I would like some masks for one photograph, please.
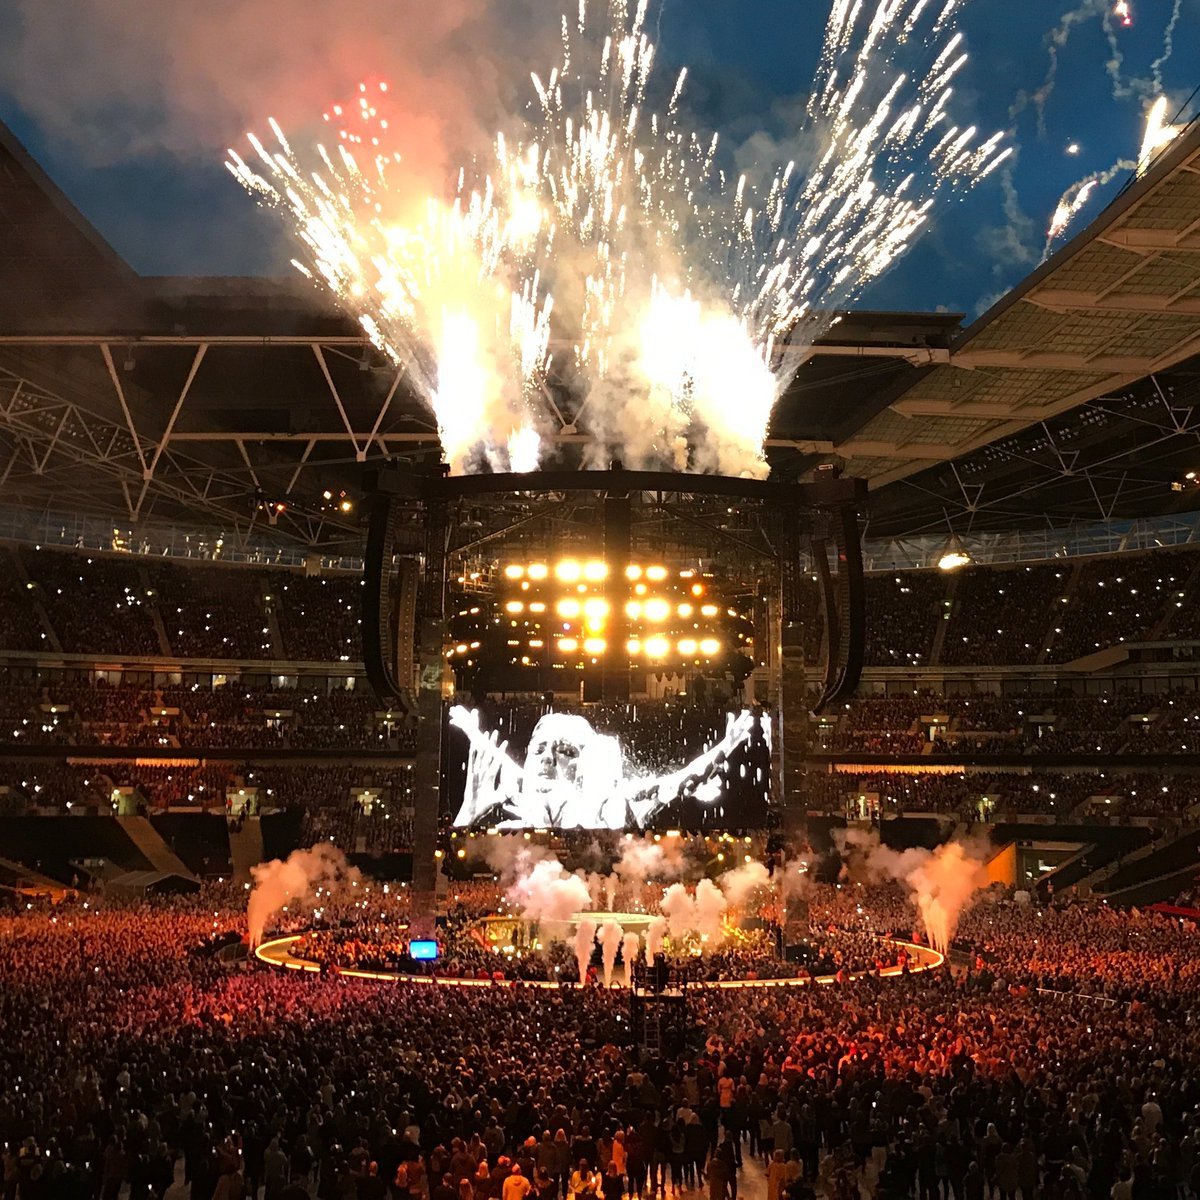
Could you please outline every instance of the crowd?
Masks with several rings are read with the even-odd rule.
[[[227,886],[152,907],[37,906],[0,919],[0,1025],[22,1035],[0,1040],[0,1123],[5,1193],[11,1200],[124,1196],[137,1200],[385,1200],[507,1200],[670,1195],[702,1186],[711,1200],[735,1196],[753,1161],[770,1199],[874,1197],[1052,1200],[1188,1197],[1200,1190],[1200,1005],[1195,987],[1200,934],[1176,919],[1071,906],[1041,909],[1016,897],[984,896],[959,927],[969,969],[879,979],[875,972],[825,988],[692,993],[682,1041],[645,1060],[631,1037],[631,1001],[624,990],[388,985],[225,966],[208,948],[244,928],[236,894]],[[812,919],[867,933],[914,916],[895,891],[816,888]]]
[[[363,749],[411,752],[415,746],[415,727],[399,710],[389,711],[366,686],[330,688],[325,680],[309,681],[299,686],[255,687],[229,681],[219,686],[156,685],[135,680],[113,684],[102,678],[50,678],[32,684],[20,676],[0,680],[0,722],[7,724],[14,739],[28,745],[98,745],[171,747],[189,749]]]
[[[18,557],[0,585],[0,630],[4,649],[33,650],[53,648],[42,622],[42,612],[65,652],[208,659],[284,659],[319,662],[353,662],[362,659],[358,612],[360,579],[347,575],[310,578],[292,570],[181,562],[168,559],[96,554],[40,547],[22,547],[8,552]]]
[[[1077,695],[1067,691],[1012,698],[984,695],[962,697],[920,690],[903,696],[860,696],[849,702],[823,743],[827,749],[839,752],[959,754],[983,759],[993,754],[1139,755],[1200,750],[1200,695],[1188,689],[1152,694],[1118,692],[1107,695]]]
[[[844,814],[855,820],[900,816],[906,813],[942,813],[971,823],[1013,819],[1023,816],[1050,817],[1064,823],[1070,819],[1108,823],[1133,817],[1173,822],[1190,820],[1189,811],[1200,802],[1200,776],[1191,773],[1169,774],[1140,771],[991,771],[984,770],[917,773],[855,771],[807,775],[805,788],[809,810]]]

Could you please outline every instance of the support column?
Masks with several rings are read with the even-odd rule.
[[[805,613],[799,520],[793,519],[783,544],[780,566],[780,586],[778,602],[773,606],[773,641],[778,650],[778,762],[779,799],[785,860],[794,859],[807,843],[807,790],[805,784],[805,765],[810,743],[810,711],[806,692],[807,674],[805,656]],[[798,944],[808,932],[809,918],[807,900],[785,893],[784,947]]]
[[[609,609],[606,630],[607,647],[603,662],[602,694],[605,701],[627,702],[630,696],[630,658],[627,648],[629,624],[626,608],[630,593],[630,583],[627,572],[631,557],[632,529],[631,501],[628,494],[616,495],[609,494],[603,500],[604,538],[604,555],[608,570],[605,593]]]
[[[414,771],[413,888],[411,933],[416,936],[432,934],[435,914],[438,861],[436,857],[442,772],[444,642],[449,515],[444,501],[429,500],[425,507],[425,550],[417,628],[417,648],[420,670],[417,699],[417,741]]]

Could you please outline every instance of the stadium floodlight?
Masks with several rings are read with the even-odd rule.
[[[525,573],[525,569],[521,565],[515,564],[510,564],[505,567],[504,571],[505,577],[511,580],[521,579]]]
[[[546,579],[549,572],[546,564],[540,563],[532,563],[527,569],[528,577],[533,580],[538,581]]]
[[[556,577],[563,582],[570,583],[578,582],[582,574],[582,566],[575,560],[568,559],[559,562],[555,569]]]
[[[697,643],[695,639],[687,638],[681,639],[678,643],[678,649],[681,654],[686,657],[694,656],[697,650]]]
[[[938,561],[938,566],[940,570],[947,572],[955,571],[971,563],[972,559],[957,535],[952,534],[947,540]]]
[[[720,652],[721,646],[720,641],[714,638],[706,638],[701,640],[699,644],[700,652],[705,656],[711,658],[715,656]]]
[[[666,578],[667,572],[665,567],[659,566],[652,566],[645,569],[645,574],[648,579],[654,582],[660,582]]]
[[[590,561],[583,567],[583,575],[586,581],[597,582],[604,580],[608,574],[608,567],[606,563],[602,561]]]
[[[568,598],[559,601],[556,606],[556,612],[561,616],[565,618],[576,618],[580,615],[581,609],[580,602],[576,599]]]

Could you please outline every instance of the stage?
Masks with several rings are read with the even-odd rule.
[[[339,968],[329,973],[343,977],[391,983],[407,982],[416,984],[467,987],[494,987],[498,986],[551,989],[580,986],[578,982],[571,983],[537,980],[502,980],[419,975],[351,968]],[[265,941],[254,950],[255,958],[274,969],[319,973],[322,967],[317,962],[296,956],[291,950],[305,935],[301,933]],[[824,987],[835,983],[834,975],[823,975],[811,980],[809,976],[765,979],[748,979],[689,982],[688,990],[713,990],[747,988],[771,988],[808,986],[813,982]],[[889,939],[893,945],[906,950],[909,956],[909,972],[913,974],[941,967],[946,956],[928,947],[896,939]],[[895,977],[902,973],[901,966],[889,966],[880,971],[882,977]],[[861,972],[849,976],[852,980],[868,974]]]

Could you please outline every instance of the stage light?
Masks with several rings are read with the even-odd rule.
[[[606,646],[606,640],[602,638],[589,638],[584,641],[584,652],[590,655],[598,655],[604,653]]]
[[[627,641],[627,652],[631,655],[636,655],[640,653],[643,646],[638,638],[632,638]]]
[[[578,650],[578,643],[577,639],[569,637],[565,637],[558,640],[558,649],[564,653],[572,653]]]
[[[648,620],[656,623],[665,621],[670,614],[670,605],[664,600],[657,597],[646,602],[644,608],[645,615]]]
[[[580,614],[581,610],[581,606],[578,600],[572,599],[563,599],[558,602],[556,606],[556,611],[558,615],[566,618],[577,618]]]
[[[456,652],[459,654],[465,654],[469,647],[465,644],[460,644],[455,647]]]
[[[640,579],[642,575],[642,567],[635,565],[628,565],[625,571],[626,578],[632,581]]]
[[[525,572],[522,566],[515,564],[510,564],[505,567],[504,573],[506,578],[513,580],[522,578]]]
[[[549,571],[546,564],[540,563],[529,564],[527,571],[528,577],[533,580],[543,580],[547,578]]]
[[[687,658],[696,654],[697,644],[694,639],[689,638],[678,641],[678,651]]]
[[[665,568],[661,566],[652,566],[647,568],[645,574],[648,579],[655,582],[660,582],[666,578],[667,572]]]
[[[634,589],[636,595],[645,595],[647,590],[645,583],[637,583]]]
[[[666,637],[660,635],[656,635],[646,640],[644,644],[646,653],[649,657],[657,659],[665,658],[670,652],[670,644]]]
[[[691,604],[683,603],[678,606],[677,612],[680,617],[690,617],[693,613],[693,607]]]
[[[691,592],[694,596],[698,596],[702,595],[704,591],[704,585],[697,583],[691,586]]]
[[[538,601],[530,603],[528,606],[529,612],[539,614],[546,612],[546,606],[544,602]]]
[[[640,602],[636,601],[628,601],[625,606],[625,612],[628,617],[632,619],[639,619],[642,613],[642,606]]]
[[[711,604],[706,604],[701,606],[701,614],[706,617],[714,617],[718,615],[719,610],[717,605]]]
[[[573,560],[564,560],[557,564],[555,571],[557,578],[564,582],[575,583],[580,579],[582,569],[579,563]]]
[[[542,639],[531,639],[529,642],[529,647],[533,649],[539,649],[543,647],[544,643]]]
[[[700,641],[699,646],[701,653],[707,657],[712,657],[718,654],[722,645],[716,638],[705,638]]]
[[[608,569],[607,564],[601,561],[589,561],[584,568],[583,574],[585,579],[592,582],[596,582],[604,580],[608,574]]]
[[[585,601],[583,605],[583,612],[590,622],[602,622],[604,617],[608,616],[609,608],[607,601],[594,597]]]
[[[505,604],[505,611],[511,614],[518,614],[524,612],[524,606],[522,602],[518,601],[510,601]]]
[[[343,513],[348,513],[352,510],[353,504],[349,498],[341,500],[339,507]]]

